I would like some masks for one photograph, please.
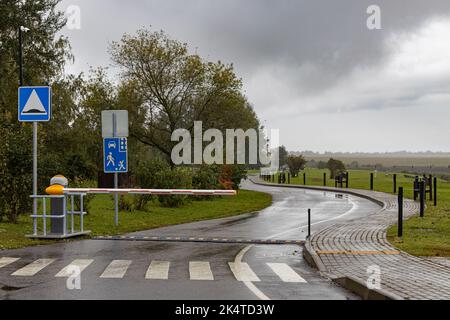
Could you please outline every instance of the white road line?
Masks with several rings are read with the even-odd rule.
[[[1,257],[3,258],[0,258],[0,268],[2,268],[20,259],[20,258],[5,257]]]
[[[170,266],[170,262],[166,261],[152,261],[146,273],[145,278],[148,279],[157,279],[164,280],[168,279],[169,268]]]
[[[254,293],[259,299],[264,300],[269,300],[271,299],[267,296],[260,290],[250,281],[243,281],[243,282],[252,293]],[[252,245],[248,245],[250,246],[247,246],[239,252],[237,256],[235,257],[234,266],[237,264],[241,264],[242,263],[242,259],[246,252],[251,249]]]
[[[252,270],[247,263],[243,262],[236,263],[232,262],[228,262],[231,270],[238,281],[250,281],[257,282],[261,280],[258,277]]]
[[[214,277],[211,270],[209,262],[195,261],[189,261],[189,266],[190,280],[214,280]]]
[[[288,265],[284,263],[266,263],[280,278],[283,282],[305,283],[307,283],[308,282],[299,275]]]
[[[46,267],[55,261],[55,259],[48,259],[42,258],[44,259],[39,259],[35,261],[12,273],[12,276],[33,276]]]
[[[357,209],[358,209],[358,205],[349,198],[348,201],[352,204],[352,208],[347,211],[344,213],[335,217],[323,220],[318,221],[313,223],[311,223],[311,226],[338,219],[351,213]],[[303,228],[305,228],[309,225],[306,224],[301,226],[284,231],[270,236],[266,239],[272,239],[291,232],[298,231]]]
[[[113,260],[107,267],[101,275],[100,278],[123,278],[132,262],[132,260]]]
[[[70,264],[62,269],[59,273],[54,276],[57,277],[68,277],[74,274],[74,269],[76,268],[80,268],[78,269],[80,273],[94,261],[93,259],[76,259]]]

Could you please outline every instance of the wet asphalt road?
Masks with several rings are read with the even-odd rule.
[[[300,245],[248,245],[236,243],[150,242],[146,241],[83,240],[0,252],[0,299],[224,299],[357,299],[354,295],[323,278],[303,260]],[[247,181],[243,183],[243,188],[268,192],[273,195],[273,205],[257,213],[234,217],[161,228],[134,233],[135,236],[214,237],[233,239],[281,239],[300,240],[306,237],[307,209],[312,209],[312,232],[339,221],[347,221],[376,212],[381,208],[370,201],[351,196],[289,188],[257,186]],[[87,265],[80,274],[80,289],[68,289],[67,282],[76,283],[73,279],[65,277],[55,277],[61,270],[79,258]],[[39,259],[49,259],[45,265],[29,265]],[[13,274],[22,268],[22,275]]]

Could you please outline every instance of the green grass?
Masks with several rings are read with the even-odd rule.
[[[432,202],[427,201],[427,207],[423,218],[415,216],[404,222],[403,238],[396,238],[397,226],[395,225],[388,229],[388,239],[392,244],[398,248],[414,255],[427,256],[443,256],[450,257],[450,183],[444,180],[438,179],[438,206],[434,207]],[[360,170],[349,170],[349,188],[362,189],[370,189],[370,171]],[[304,172],[306,172],[306,181],[307,185],[312,185],[323,186],[323,173],[327,172],[327,186],[334,186],[334,180],[329,179],[329,171],[310,168],[306,168]],[[374,177],[374,190],[383,192],[392,193],[393,189],[392,174],[378,172]],[[412,188],[413,182],[412,174],[397,173],[397,187],[403,186],[405,197],[410,198],[414,197]],[[303,172],[301,172],[299,177],[291,178],[291,184],[303,184]]]
[[[114,235],[143,230],[164,226],[203,220],[226,217],[259,210],[269,206],[272,201],[271,194],[244,190],[239,190],[237,196],[219,197],[209,200],[193,201],[179,208],[170,208],[162,207],[155,201],[148,206],[148,211],[119,212],[119,227],[114,226],[114,205],[113,198],[109,195],[95,195],[91,201],[89,209],[89,214],[85,216],[85,230],[92,230],[92,235]],[[34,240],[26,238],[24,234],[31,234],[33,228],[31,218],[22,214],[17,224],[5,223],[0,223],[0,249],[11,249],[56,242],[52,240]]]

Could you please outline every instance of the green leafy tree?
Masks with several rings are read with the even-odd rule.
[[[7,216],[10,221],[15,222],[19,214],[31,210],[29,196],[32,192],[32,135],[31,124],[25,124],[17,122],[17,91],[19,76],[18,45],[18,32],[20,25],[29,28],[28,32],[24,34],[23,48],[24,70],[24,85],[38,85],[53,84],[62,72],[66,60],[72,58],[68,41],[65,37],[56,35],[66,23],[63,12],[56,10],[59,0],[28,1],[2,0],[0,4],[0,134],[2,138],[0,142],[0,187],[2,191],[0,195],[0,217]],[[42,173],[42,166],[38,166],[38,173]],[[39,129],[43,129],[44,125],[39,125]],[[41,147],[42,139],[38,143]]]
[[[327,163],[327,167],[330,171],[330,179],[334,179],[335,178],[337,174],[344,172],[345,172],[346,168],[344,164],[341,160],[330,158]]]
[[[134,96],[131,107],[133,118],[131,128],[131,135],[143,143],[159,150],[169,161],[172,149],[177,142],[171,141],[171,134],[175,129],[182,128],[193,131],[194,121],[203,120],[203,130],[213,127],[220,129],[258,127],[258,121],[254,112],[241,92],[242,84],[234,73],[232,65],[225,65],[219,61],[215,63],[204,61],[199,55],[190,53],[187,44],[171,39],[163,32],[153,32],[144,29],[137,31],[136,35],[124,35],[120,42],[113,42],[110,48],[113,61],[122,69],[122,80],[121,91],[123,95]]]
[[[317,164],[317,168],[320,169],[326,169],[327,167],[327,162],[320,160]]]
[[[287,158],[287,164],[289,168],[289,170],[292,176],[297,176],[300,170],[303,170],[307,161],[306,161],[302,155],[297,156],[293,155],[289,155]]]

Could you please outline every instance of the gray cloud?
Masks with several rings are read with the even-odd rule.
[[[155,0],[126,2],[117,0],[64,0],[61,5],[63,9],[71,4],[79,5],[82,13],[82,30],[63,30],[71,39],[77,61],[68,71],[86,71],[89,65],[104,66],[110,64],[107,50],[108,42],[119,39],[124,32],[132,33],[138,28],[152,26],[154,30],[163,29],[174,38],[188,43],[195,50],[208,59],[234,63],[237,72],[244,80],[246,92],[261,118],[269,121],[270,125],[285,128],[294,121],[300,121],[306,113],[311,121],[329,121],[319,117],[327,113],[352,113],[351,118],[358,119],[358,112],[369,110],[384,112],[385,116],[399,117],[398,111],[388,111],[397,108],[416,108],[414,114],[418,118],[421,104],[425,103],[431,113],[433,105],[442,112],[442,106],[450,100],[445,95],[450,83],[450,73],[431,75],[424,71],[412,73],[407,79],[401,62],[396,61],[398,56],[406,60],[410,59],[411,47],[416,41],[409,38],[421,32],[433,19],[450,17],[450,4],[448,0],[413,1],[371,0],[281,0],[277,1],[263,0]],[[371,3],[381,6],[382,30],[371,31],[366,28],[366,9]],[[303,149],[305,143],[297,142],[291,137],[295,134],[294,129],[285,129],[281,134],[281,141],[292,148]],[[352,148],[344,143],[337,144],[324,137],[321,142],[308,147],[315,150]],[[368,145],[363,142],[376,139],[372,132],[354,143],[371,151],[376,144]],[[386,149],[405,149],[397,142],[387,142]],[[426,41],[427,35],[423,35],[418,41],[426,46],[433,44]],[[423,56],[427,58],[431,54],[424,51]],[[391,70],[397,70],[403,75],[398,75]],[[303,128],[295,128],[299,133]],[[425,144],[418,148],[428,148]]]

